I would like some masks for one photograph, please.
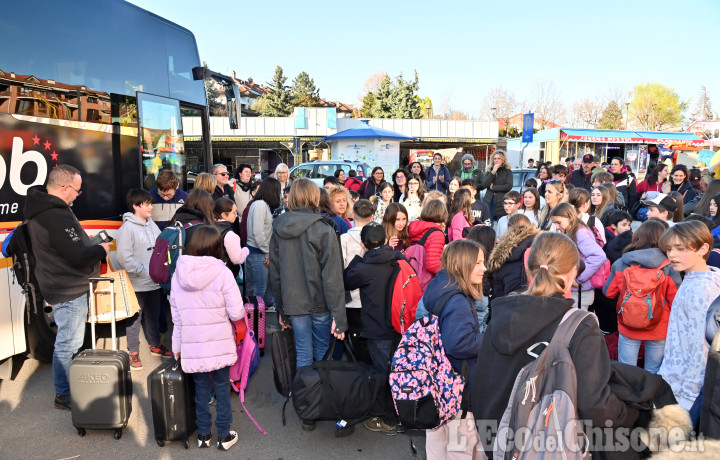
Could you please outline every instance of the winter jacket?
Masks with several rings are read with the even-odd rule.
[[[591,216],[587,213],[583,213],[579,215],[579,216],[582,221],[589,227],[592,232],[593,228],[590,224],[592,223],[601,239],[603,245],[607,243],[606,233],[603,225],[601,219]]]
[[[380,197],[375,203],[376,207],[373,220],[377,223],[382,225],[384,216],[388,206]]]
[[[581,283],[582,291],[589,291],[594,289],[590,283],[590,279],[604,263],[607,258],[601,247],[596,242],[594,234],[588,228],[581,228],[577,230],[576,239],[576,243],[581,256],[586,266],[585,270],[577,276],[577,281]]]
[[[668,258],[659,248],[650,248],[632,251],[622,255],[622,257],[612,264],[611,271],[603,289],[604,295],[608,298],[618,297],[618,303],[616,311],[620,308],[620,304],[623,300],[624,293],[621,289],[624,282],[624,270],[631,266],[638,265],[642,268],[656,268]],[[659,287],[665,300],[663,307],[663,316],[659,323],[651,330],[645,330],[641,331],[628,328],[618,319],[618,331],[626,337],[638,340],[662,340],[666,338],[671,309],[679,287],[682,280],[679,273],[674,270],[670,264],[662,269],[667,277],[664,286]]]
[[[488,259],[488,271],[492,274],[494,298],[502,297],[512,292],[526,289],[528,285],[524,264],[524,253],[531,246],[535,236],[541,232],[534,225],[509,231],[498,243],[491,253]]]
[[[360,188],[363,182],[361,178],[355,177],[348,177],[343,185],[346,188],[350,191],[355,191],[357,192]]]
[[[173,352],[181,354],[181,363],[183,370],[187,373],[209,372],[231,366],[237,360],[237,354],[234,334],[230,320],[236,321],[244,318],[243,300],[236,282],[231,272],[221,260],[208,256],[195,256],[181,255],[178,260],[171,284],[170,303],[174,327],[172,341]]]
[[[468,172],[463,166],[455,173],[454,177],[457,177],[461,179],[461,181],[467,179],[472,179],[475,185],[475,188],[478,189],[480,188],[484,174],[485,173],[476,168],[472,168]]]
[[[625,167],[623,167],[622,172],[617,174],[610,171],[613,175],[613,181],[618,191],[618,195],[622,194],[625,208],[629,210],[632,209],[637,199],[636,182],[633,178],[629,176]]]
[[[238,181],[236,185],[233,198],[236,204],[238,216],[242,216],[245,210],[248,205],[252,200],[252,196],[250,190],[250,184],[244,184]],[[242,222],[242,219],[239,220]]]
[[[480,327],[475,306],[475,300],[462,293],[452,296],[444,307],[438,302],[445,293],[458,288],[456,281],[443,268],[429,284],[423,297],[424,305],[427,310],[438,317],[440,332],[444,348],[454,370],[458,373],[462,372],[462,361],[467,359],[470,375],[468,384],[472,386],[472,374],[475,367],[483,336],[480,332]]]
[[[235,192],[234,192],[233,188],[230,184],[226,184],[222,187],[217,184],[212,196],[215,201],[220,198],[225,197],[230,199],[234,201]]]
[[[382,246],[367,252],[363,257],[355,256],[343,273],[345,289],[350,290],[359,289],[362,307],[361,312],[362,331],[361,336],[370,339],[382,340],[387,339],[399,340],[399,333],[394,329],[390,320],[390,305],[389,300],[392,294],[390,282],[392,273],[397,259],[403,259],[402,255],[393,251],[390,246]]]
[[[344,267],[345,269],[356,256],[363,257],[365,253],[365,249],[361,246],[361,233],[362,227],[353,227],[340,237],[341,243],[341,248],[344,261]],[[345,304],[346,308],[361,308],[362,306],[359,288],[350,292],[352,301]]]
[[[178,188],[175,190],[175,194],[170,200],[166,200],[159,195],[158,187],[156,187],[149,191],[154,200],[153,207],[152,218],[160,230],[164,229],[180,207],[184,206],[188,196],[188,193]]]
[[[633,234],[632,230],[628,230],[617,236],[607,239],[607,243],[603,248],[604,251],[611,264],[612,264],[623,256],[624,249],[631,243]],[[606,239],[608,234],[608,229],[605,229]]]
[[[668,194],[672,192],[672,191],[676,191],[682,195],[684,204],[690,203],[696,197],[697,193],[690,183],[691,182],[684,182],[678,186],[671,181],[667,181],[663,186],[663,193]]]
[[[154,248],[157,237],[161,232],[151,218],[145,222],[130,212],[126,212],[123,216],[123,223],[118,232],[116,240],[117,249],[116,256],[122,268],[126,270],[128,278],[136,292],[144,292],[158,289],[161,287],[151,279],[149,273],[149,263],[153,251],[148,249]]]
[[[643,200],[652,200],[659,193],[661,193],[664,182],[659,182],[653,185],[649,184],[647,179],[642,181],[637,184],[636,189],[638,200],[645,192],[649,195]]]
[[[359,195],[363,198],[368,199],[373,196],[378,194],[380,187],[384,181],[378,183],[371,177],[364,181],[358,190]]]
[[[575,170],[571,173],[568,182],[577,188],[583,188],[591,192],[592,186],[592,180],[591,182],[592,172],[586,176],[582,169]]]
[[[29,188],[25,202],[24,215],[28,222],[28,230],[36,261],[35,274],[38,280],[40,290],[45,300],[52,304],[69,301],[77,298],[89,291],[89,278],[98,276],[100,272],[100,263],[106,256],[105,248],[97,244],[93,244],[67,203],[55,196],[48,194],[44,187],[38,186]]]
[[[506,193],[512,189],[513,185],[513,174],[511,170],[502,167],[498,169],[496,174],[493,174],[491,170],[485,173],[481,188],[487,189],[482,200],[489,205],[495,198],[494,209],[491,210],[496,218],[506,215],[503,205],[503,200]],[[492,190],[489,188],[492,183]]]
[[[448,230],[448,238],[449,242],[460,239],[464,239],[462,235],[463,229],[471,227],[470,223],[467,220],[463,212],[460,211],[452,218],[450,227]]]
[[[236,278],[240,273],[241,268],[240,265],[244,263],[250,251],[247,246],[242,248],[240,236],[233,230],[231,223],[223,220],[220,220],[215,223],[223,236],[223,241],[224,251],[223,260]]]
[[[272,233],[272,216],[270,208],[266,202],[262,200],[256,200],[252,202],[248,216],[247,229],[248,233],[247,245],[258,250],[266,255],[269,253],[269,246]]]
[[[347,331],[347,324],[345,312],[345,293],[342,279],[343,265],[342,255],[335,230],[329,219],[303,208],[281,214],[273,223],[273,232],[270,244],[270,283],[279,313],[287,316],[330,312],[336,323],[335,333],[341,333]]]
[[[487,329],[478,357],[471,397],[471,409],[478,424],[478,431],[482,433],[493,423],[497,426],[508,404],[512,387],[521,368],[534,360],[525,350],[541,341],[549,343],[563,316],[574,302],[560,296],[546,297],[523,295],[512,295],[494,300],[491,320]],[[581,322],[569,343],[569,351],[576,369],[577,381],[577,407],[579,419],[591,422],[594,427],[604,428],[606,421],[612,422],[612,427],[632,427],[638,416],[638,410],[631,406],[627,406],[612,393],[609,385],[611,370],[606,343],[595,319],[590,316]]]
[[[682,283],[678,290],[671,310],[665,345],[665,355],[658,373],[669,383],[678,402],[686,410],[690,409],[702,388],[709,346],[705,338],[707,311],[713,302],[720,294],[720,269],[710,267],[711,271],[698,271],[686,273]]]
[[[416,194],[410,197],[406,196],[404,193],[400,198],[400,203],[403,204],[408,212],[408,222],[412,222],[420,217],[421,211],[421,207],[422,203],[418,195]]]
[[[425,261],[424,266],[427,271],[432,274],[436,274],[441,268],[441,258],[445,243],[445,238],[440,224],[418,220],[416,220],[409,225],[408,229],[410,242],[416,242],[422,239],[426,231],[432,228],[436,228],[440,230],[432,233],[427,239],[424,246],[425,250]]]
[[[433,165],[428,168],[425,171],[427,175],[428,191],[435,190],[447,193],[447,189],[451,179],[450,173],[448,169],[445,165],[441,165],[438,171],[435,170],[434,165]],[[433,184],[433,179],[437,177],[435,184]],[[444,177],[444,181],[440,181],[440,177]]]

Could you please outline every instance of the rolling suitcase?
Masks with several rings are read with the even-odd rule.
[[[69,370],[72,422],[80,436],[84,436],[87,429],[115,429],[114,438],[121,439],[122,429],[126,427],[132,410],[132,382],[128,352],[117,350],[116,326],[114,308],[112,308],[111,322],[112,350],[96,349],[95,320],[95,308],[94,295],[96,283],[108,281],[112,305],[115,305],[113,278],[89,278],[90,288],[89,297],[91,325],[92,350],[83,350],[72,360]]]
[[[194,395],[194,386],[191,377],[183,372],[179,361],[172,359],[164,362],[148,376],[149,397],[151,401],[153,421],[156,442],[162,447],[166,441],[183,440],[184,448],[189,449],[189,438],[196,429],[196,419]]]
[[[291,328],[284,328],[286,329],[277,330],[272,333],[272,344],[271,348],[273,375],[276,389],[281,395],[287,398],[283,405],[282,414],[283,427],[286,425],[285,408],[292,394],[292,383],[296,374],[296,352],[293,332]]]
[[[260,356],[264,356],[264,350],[266,343],[266,309],[263,297],[251,296],[245,304],[249,323],[247,327],[252,327],[257,342],[260,350]]]

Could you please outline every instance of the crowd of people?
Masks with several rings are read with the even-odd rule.
[[[424,292],[416,316],[436,314],[445,351],[456,373],[466,372],[470,412],[462,430],[472,439],[465,451],[492,451],[492,443],[482,442],[476,428],[495,425],[503,418],[518,371],[534,359],[529,350],[539,342],[548,342],[569,308],[591,311],[569,340],[569,350],[577,371],[577,409],[579,418],[600,427],[648,427],[650,411],[677,402],[697,427],[703,396],[703,381],[708,349],[720,321],[720,261],[718,215],[720,179],[712,179],[703,163],[689,170],[685,165],[650,164],[644,180],[638,181],[620,157],[605,164],[589,154],[562,164],[538,163],[536,177],[528,180],[520,192],[513,190],[513,174],[504,152],[497,150],[486,171],[469,153],[462,157],[460,169],[452,174],[437,153],[428,169],[416,161],[393,172],[389,181],[378,165],[366,179],[340,170],[320,187],[308,179],[291,179],[284,163],[258,184],[251,182],[251,166],[241,163],[232,178],[225,165],[214,165],[210,173],[199,175],[190,193],[184,193],[172,171],[159,172],[156,190],[132,190],[128,195],[128,212],[118,235],[118,259],[131,278],[142,309],[127,329],[132,369],[142,369],[138,344],[141,314],[152,354],[182,357],[183,370],[195,375],[197,405],[206,408],[215,385],[218,447],[228,449],[237,441],[226,393],[227,372],[236,349],[230,321],[244,318],[238,281],[242,279],[247,296],[263,296],[269,311],[276,311],[279,326],[293,328],[298,368],[323,358],[333,339],[349,337],[377,371],[388,373],[401,335],[389,324],[388,283],[393,264],[421,245],[423,250],[417,274]],[[89,242],[69,207],[80,192],[81,177],[72,167],[59,167],[51,172],[46,191],[30,190],[26,206],[33,242],[64,219],[75,232],[56,232],[41,249],[54,256],[37,262],[41,290],[53,289],[58,333],[53,365],[57,408],[69,408],[67,368],[81,336],[79,314],[87,300],[87,278],[95,275],[109,248]],[[178,222],[187,226],[186,252],[179,258],[169,297],[174,327],[171,351],[159,341],[169,326],[161,319],[168,298],[148,276],[149,250],[162,227]],[[639,358],[647,379],[661,379],[667,383],[638,389],[650,407],[628,400],[611,382],[622,369],[637,368]],[[656,274],[660,281],[647,292],[648,320],[639,327],[628,292],[639,278],[637,269]],[[387,391],[382,412],[362,422],[366,429],[391,435],[404,431]],[[426,432],[427,458],[465,458],[461,452],[448,453],[449,425]],[[198,409],[199,447],[210,446],[211,414]],[[58,266],[75,266],[73,282],[57,287]],[[313,431],[316,421],[303,419],[302,430]],[[610,363],[612,359],[631,366],[616,368]],[[352,434],[352,427],[337,434]],[[632,221],[642,222],[634,231]]]

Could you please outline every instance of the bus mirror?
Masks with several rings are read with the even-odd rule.
[[[238,129],[241,116],[241,105],[239,100],[240,92],[238,85],[234,82],[231,84],[225,83],[224,85],[230,128],[233,129]]]

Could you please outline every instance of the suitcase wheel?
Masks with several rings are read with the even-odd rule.
[[[261,349],[260,352],[260,356],[263,357],[264,355],[264,349]]]
[[[188,440],[185,440],[183,443],[183,445],[186,450],[189,449],[189,445],[190,445]]]
[[[164,447],[165,443],[164,444],[164,440],[158,439],[156,441],[158,445],[158,446],[163,447]]]
[[[115,430],[114,434],[114,438],[118,440],[121,439],[122,435],[122,429],[117,429],[119,430]]]
[[[78,435],[82,437],[84,437],[86,434],[86,430],[83,428],[77,428]]]

